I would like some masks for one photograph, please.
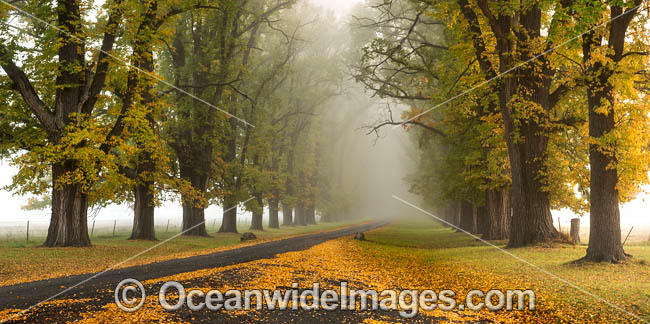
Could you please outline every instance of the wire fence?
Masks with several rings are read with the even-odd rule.
[[[18,241],[31,242],[42,241],[47,235],[50,221],[40,221],[28,220],[23,222],[0,222],[0,242],[13,242]],[[133,220],[125,219],[104,219],[98,220],[88,219],[88,233],[91,238],[99,238],[120,237],[131,233],[133,226]],[[165,233],[169,233],[173,234],[180,233],[182,229],[182,219],[163,219],[155,222],[154,226],[156,233],[160,234]],[[214,218],[212,219],[207,219],[205,223],[206,227],[209,232],[217,231],[221,225],[221,218]],[[246,218],[238,219],[238,227],[250,226],[250,219]]]

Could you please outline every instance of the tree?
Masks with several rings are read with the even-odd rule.
[[[56,3],[55,7],[43,7],[38,11],[41,19],[56,20],[57,27],[56,31],[34,20],[28,19],[23,23],[36,33],[33,48],[22,51],[18,39],[3,39],[0,45],[0,64],[8,77],[3,82],[20,95],[22,103],[14,102],[16,109],[28,109],[31,113],[28,118],[37,120],[31,133],[39,136],[25,143],[24,149],[31,150],[17,160],[22,164],[22,179],[16,179],[19,185],[29,181],[27,166],[31,158],[42,157],[50,167],[52,198],[52,215],[45,246],[87,246],[91,244],[87,229],[88,191],[99,176],[105,157],[114,145],[114,137],[119,135],[122,125],[119,116],[113,123],[106,123],[98,130],[94,108],[102,105],[100,95],[105,86],[110,63],[109,52],[113,50],[123,10],[121,1],[109,1],[106,6],[107,16],[102,19],[104,26],[99,34],[97,29],[85,28],[88,24],[83,17],[86,9],[77,1],[63,0]],[[87,62],[86,42],[93,40],[101,41],[101,52],[92,56],[91,63]],[[29,11],[39,6],[34,2],[8,13],[5,17],[20,16],[22,11]],[[18,52],[29,54],[17,64]],[[104,135],[102,139],[87,134]],[[56,63],[50,65],[40,63],[44,61]],[[33,169],[46,170],[32,164]]]
[[[626,96],[625,84],[634,80],[632,68],[642,69],[648,65],[632,58],[636,55],[647,55],[647,51],[631,49],[626,52],[626,47],[649,48],[647,40],[637,39],[629,45],[627,38],[631,36],[631,24],[637,15],[642,1],[636,0],[628,4],[615,2],[608,7],[597,1],[588,1],[584,7],[575,9],[579,14],[597,18],[587,28],[600,24],[602,19],[614,19],[603,29],[592,29],[583,36],[583,62],[587,71],[587,94],[589,113],[589,154],[591,178],[590,185],[591,190],[590,229],[589,244],[584,261],[617,262],[625,260],[628,256],[623,249],[621,237],[619,201],[621,194],[620,162],[624,160],[625,141],[635,142],[634,133],[629,133],[620,122],[627,114],[628,124],[647,128],[648,119],[647,105],[625,102],[644,100],[635,95]],[[647,179],[647,169],[643,168],[646,175],[642,177]],[[638,24],[646,24],[641,18]]]

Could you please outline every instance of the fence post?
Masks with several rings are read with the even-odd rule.
[[[166,232],[168,233],[169,232],[169,228],[170,220],[168,219],[167,227],[166,228]]]
[[[580,242],[580,237],[579,233],[580,229],[580,218],[573,218],[571,220],[570,235],[575,244],[579,244]]]
[[[114,220],[113,236],[114,237],[115,237],[116,225],[116,220]]]
[[[30,241],[29,240],[29,227],[30,223],[28,219],[27,224],[26,238],[26,242]]]
[[[90,236],[92,237],[94,232],[95,222],[95,220],[93,220],[93,224],[91,229],[91,233]]]

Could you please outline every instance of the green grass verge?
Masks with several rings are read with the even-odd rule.
[[[553,304],[552,311],[558,311],[557,322],[563,322],[563,318],[578,323],[629,323],[631,318],[621,311],[594,298],[557,278],[561,278],[650,322],[650,244],[643,242],[626,245],[624,250],[634,256],[630,261],[620,264],[600,264],[592,263],[577,265],[572,262],[581,258],[586,253],[586,245],[553,244],[515,249],[505,249],[506,242],[490,242],[535,266],[531,266],[466,234],[457,232],[430,221],[414,220],[395,223],[390,226],[367,234],[368,241],[362,246],[375,257],[387,257],[403,254],[406,249],[408,254],[421,259],[427,268],[459,274],[450,276],[455,281],[459,277],[468,282],[459,285],[472,288],[472,277],[478,281],[484,281],[482,277],[492,278],[495,289],[533,289],[547,305]]]

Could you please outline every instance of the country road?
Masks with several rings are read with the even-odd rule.
[[[108,300],[114,297],[108,293],[103,296],[97,296],[97,291],[112,290],[123,279],[132,278],[142,281],[159,278],[176,274],[206,269],[223,267],[262,259],[271,258],[278,254],[295,251],[301,251],[327,241],[360,232],[368,231],[385,226],[386,222],[374,222],[333,231],[304,235],[220,252],[212,254],[198,256],[118,269],[109,271],[55,298],[55,300],[66,299],[72,296],[76,298],[103,297]],[[85,280],[95,274],[85,274],[32,282],[0,287],[0,310],[11,309],[25,309]]]

